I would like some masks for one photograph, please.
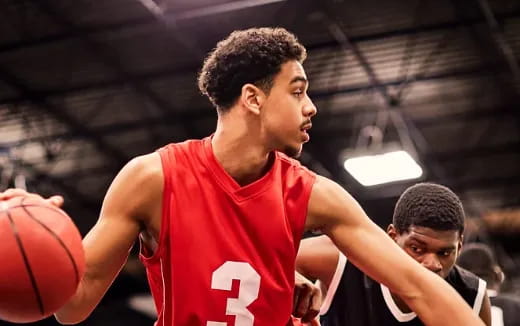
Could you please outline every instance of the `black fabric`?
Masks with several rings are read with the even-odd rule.
[[[498,308],[502,311],[503,325],[506,326],[520,326],[520,298],[514,296],[506,295],[498,295],[498,296],[490,298],[492,309]]]
[[[335,294],[327,313],[321,317],[321,326],[413,326],[424,325],[417,316],[408,322],[400,322],[393,316],[386,303],[383,296],[380,284],[371,279],[349,262],[348,261]],[[459,267],[455,266],[446,279],[459,293],[472,308],[478,293],[479,280],[477,276]]]

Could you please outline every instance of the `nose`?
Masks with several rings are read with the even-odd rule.
[[[317,109],[316,107],[310,98],[308,98],[308,102],[306,106],[305,104],[304,110],[304,114],[305,116],[310,118],[316,115],[317,113]]]
[[[424,255],[424,256],[421,262],[422,265],[429,270],[435,273],[439,273],[442,269],[442,265],[439,260],[436,254],[432,253]]]

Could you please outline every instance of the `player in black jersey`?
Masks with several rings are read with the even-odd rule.
[[[387,227],[387,234],[407,253],[426,268],[439,275],[451,284],[488,326],[491,325],[490,301],[487,295],[485,281],[454,264],[462,246],[464,226],[464,210],[458,197],[449,189],[440,185],[429,183],[421,183],[408,188],[400,197],[394,210],[393,223]],[[325,297],[321,311],[321,321],[323,326],[404,326],[423,325],[415,313],[408,308],[402,299],[393,294],[384,286],[371,279],[355,266],[355,257],[344,257],[327,236],[319,236],[302,241],[297,261],[297,270],[306,277],[319,280]]]
[[[487,292],[491,302],[492,322],[492,326],[520,326],[520,297],[510,294],[501,293],[500,288],[504,279],[504,275],[496,260],[492,250],[487,245],[481,244],[473,243],[465,246],[457,261],[459,265],[471,271],[486,281],[488,290]]]

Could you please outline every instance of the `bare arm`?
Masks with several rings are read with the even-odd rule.
[[[485,292],[484,296],[481,309],[479,315],[482,320],[486,325],[487,326],[491,326],[492,324],[491,309],[491,305],[490,300],[487,294]]]
[[[339,251],[329,237],[324,235],[322,236],[314,237],[305,239],[301,242],[296,261],[296,267],[297,271],[307,278],[320,281],[324,287],[322,290],[328,289],[337,267],[339,256]]]
[[[86,319],[102,298],[127,259],[129,251],[133,245],[141,229],[141,225],[154,214],[160,214],[163,180],[160,158],[156,152],[133,160],[124,167],[113,181],[105,197],[99,220],[86,236],[83,241],[86,258],[86,271],[76,293],[68,303],[55,314],[56,319],[63,324],[74,324]]]
[[[342,188],[331,180],[322,177],[318,177],[311,194],[306,225],[308,229],[320,229],[331,238],[338,248],[349,257],[350,261],[375,280],[388,286],[390,290],[400,296],[418,315],[426,326],[435,326],[484,325],[478,317],[463,300],[454,289],[438,276],[421,266],[405,253],[376,225],[369,219],[355,200]]]

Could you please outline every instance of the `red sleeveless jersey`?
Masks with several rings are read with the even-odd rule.
[[[159,246],[152,256],[146,257],[142,253],[141,258],[146,267],[150,287],[159,315],[156,326],[284,326],[288,323],[292,307],[294,280],[295,259],[304,227],[310,193],[316,176],[297,161],[277,152],[271,169],[260,179],[243,187],[227,174],[213,154],[210,138],[168,145],[160,150],[164,176],[163,209]]]

